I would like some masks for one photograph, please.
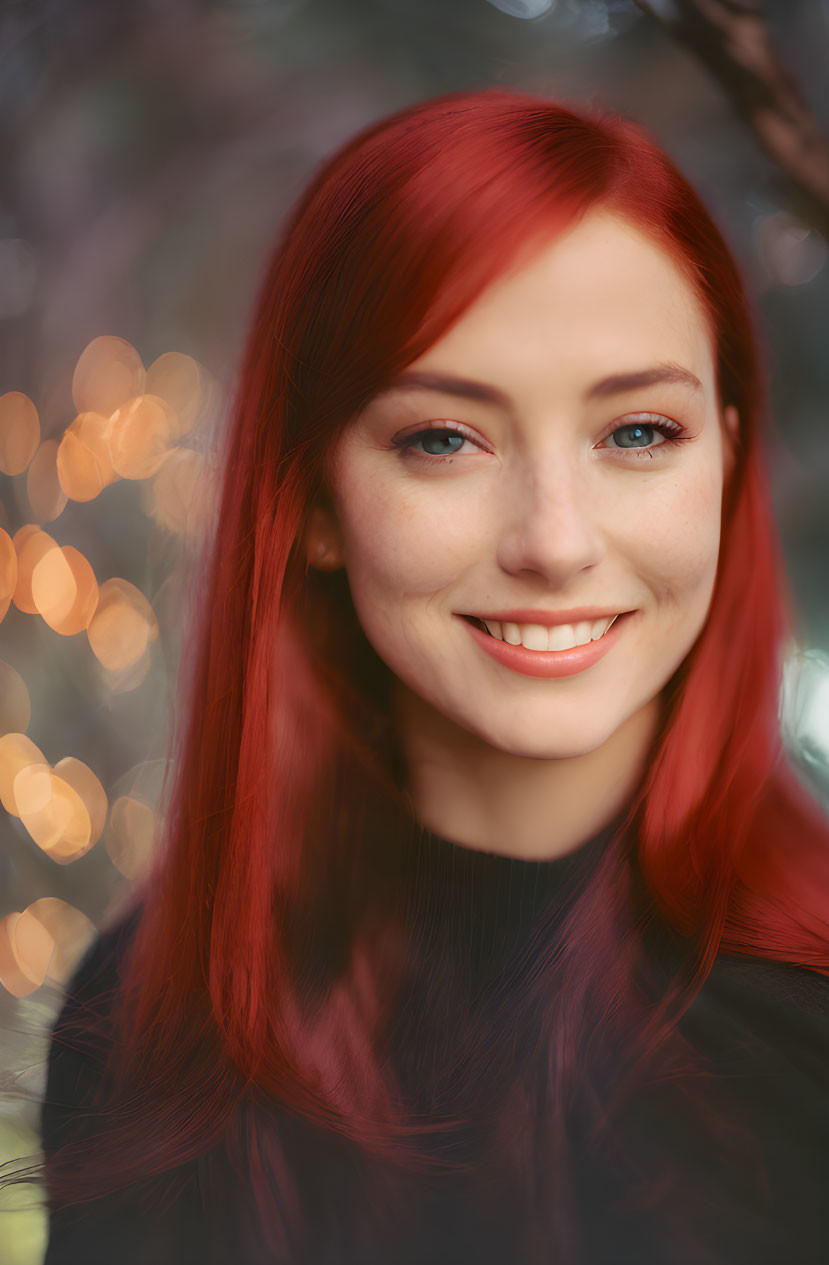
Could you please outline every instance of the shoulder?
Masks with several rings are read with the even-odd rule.
[[[137,928],[143,907],[139,906],[120,917],[110,926],[98,932],[70,978],[66,991],[66,1003],[80,1002],[99,993],[111,983],[117,983],[118,970],[125,951]]]
[[[800,965],[757,958],[721,954],[717,957],[705,987],[710,996],[729,1000],[742,1006],[750,1004],[757,1014],[787,1019],[797,1025],[807,1025],[829,1031],[829,976]]]
[[[41,1109],[41,1129],[43,1148],[47,1154],[68,1139],[69,1123],[77,1118],[77,1109],[90,1104],[99,1085],[109,1044],[109,1016],[120,982],[120,968],[125,951],[140,921],[141,906],[98,933],[74,971],[67,985],[62,1005],[49,1039],[45,1093]]]
[[[99,931],[71,975],[64,994],[63,1004],[52,1032],[50,1052],[54,1051],[64,1034],[83,1027],[84,1023],[99,1019],[109,1009],[119,986],[121,965],[128,945],[133,937],[141,917],[142,905],[120,916],[111,926]]]
[[[762,992],[773,1005],[789,1005],[815,1011],[829,1019],[829,976],[805,966],[758,957],[720,953],[716,958],[711,975],[723,989],[742,988]]]
[[[698,1042],[720,1053],[732,1051],[754,1065],[762,1066],[773,1081],[790,1084],[796,1081],[824,1090],[829,1089],[829,977],[805,967],[766,959],[719,954],[703,986],[686,1015],[685,1028]]]

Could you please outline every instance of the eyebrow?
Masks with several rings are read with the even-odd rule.
[[[408,371],[399,375],[381,392],[380,396],[416,389],[424,389],[454,395],[462,398],[494,404],[504,409],[512,409],[513,402],[508,395],[496,387],[482,382],[441,374],[418,371]],[[680,384],[696,392],[703,390],[701,381],[690,371],[670,362],[662,362],[650,368],[611,375],[592,384],[584,394],[584,400],[602,399],[628,391],[653,385]]]

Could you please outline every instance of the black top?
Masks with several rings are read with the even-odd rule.
[[[690,1178],[674,1196],[676,1239],[667,1249],[650,1236],[647,1208],[625,1209],[626,1186],[633,1174],[604,1153],[575,1163],[573,1181],[582,1224],[580,1261],[587,1265],[679,1265],[694,1259],[717,1265],[826,1265],[829,1260],[829,980],[803,968],[720,954],[701,991],[679,1024],[682,1033],[711,1064],[726,1111],[748,1128],[770,1182],[763,1192],[734,1167],[729,1153],[699,1142],[693,1115],[661,1088],[637,1098],[621,1120],[627,1156],[647,1158],[667,1175],[678,1156]],[[504,981],[519,996],[537,958],[605,853],[612,833],[609,827],[569,856],[550,861],[530,861],[466,848],[427,832],[395,854],[389,873],[405,892],[414,946],[405,994],[388,1032],[388,1054],[409,1100],[428,1114],[438,1094],[464,1096],[463,1080],[441,1080],[441,1068],[450,1067],[459,997],[465,1023],[504,1022]],[[153,1258],[181,1262],[234,1261],[235,1265],[283,1261],[279,1255],[244,1253],[242,1233],[212,1220],[216,1192],[239,1191],[239,1225],[250,1220],[241,1187],[219,1179],[214,1158],[179,1171],[175,1198],[152,1216],[128,1201],[101,1200],[50,1219],[50,1239],[44,1265],[130,1265]],[[402,1220],[379,1265],[522,1265],[510,1187],[468,1179],[441,1178],[424,1182],[416,1217]],[[367,1254],[349,1248],[338,1210],[355,1197],[336,1162],[328,1137],[286,1117],[286,1138],[300,1184],[306,1182],[320,1234],[312,1265],[368,1265]],[[97,1074],[91,1059],[52,1040],[42,1123],[44,1152],[84,1133],[83,1105],[91,1100]],[[135,924],[135,918],[96,939],[71,981],[56,1030],[117,986],[117,964]],[[515,1037],[516,1053],[530,1036],[519,1008]],[[696,1225],[705,1248],[702,1255],[685,1254]],[[452,1146],[474,1153],[475,1127]]]

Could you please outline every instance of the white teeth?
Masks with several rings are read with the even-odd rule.
[[[550,627],[533,624],[519,624],[497,621],[483,621],[491,635],[512,645],[522,645],[526,648],[538,651],[558,651],[570,649],[600,639],[618,616],[613,616],[591,621],[581,621],[576,624],[563,624]]]
[[[572,648],[578,644],[578,641],[573,624],[563,624],[554,626],[549,629],[549,649],[558,651]]]
[[[531,624],[519,625],[521,636],[521,642],[524,647],[532,650],[541,651],[548,651],[548,629],[544,626]]]
[[[608,630],[610,626],[615,620],[617,616],[607,617],[594,621],[592,625],[591,636],[591,640],[598,640]]]

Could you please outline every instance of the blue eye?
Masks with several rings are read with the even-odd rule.
[[[436,428],[422,431],[404,441],[404,446],[408,448],[418,442],[422,443],[424,450],[428,455],[437,456],[454,455],[465,441],[465,437],[458,432]]]
[[[653,449],[679,444],[686,436],[683,427],[671,420],[656,414],[652,420],[635,420],[616,427],[599,446],[632,453],[636,457],[653,456]],[[484,451],[479,442],[459,428],[431,426],[393,441],[395,447],[405,456],[433,464],[450,459],[461,451],[465,442],[472,443],[478,452]]]
[[[682,427],[669,419],[660,417],[658,421],[634,421],[615,428],[604,443],[609,447],[620,450],[635,451],[651,453],[654,448],[677,443],[684,437]],[[613,438],[613,443],[607,445],[607,440]],[[658,436],[657,443],[653,440]]]
[[[406,453],[418,457],[432,458],[437,461],[453,456],[460,451],[465,441],[473,442],[462,431],[441,427],[429,427],[394,441],[394,446]]]

